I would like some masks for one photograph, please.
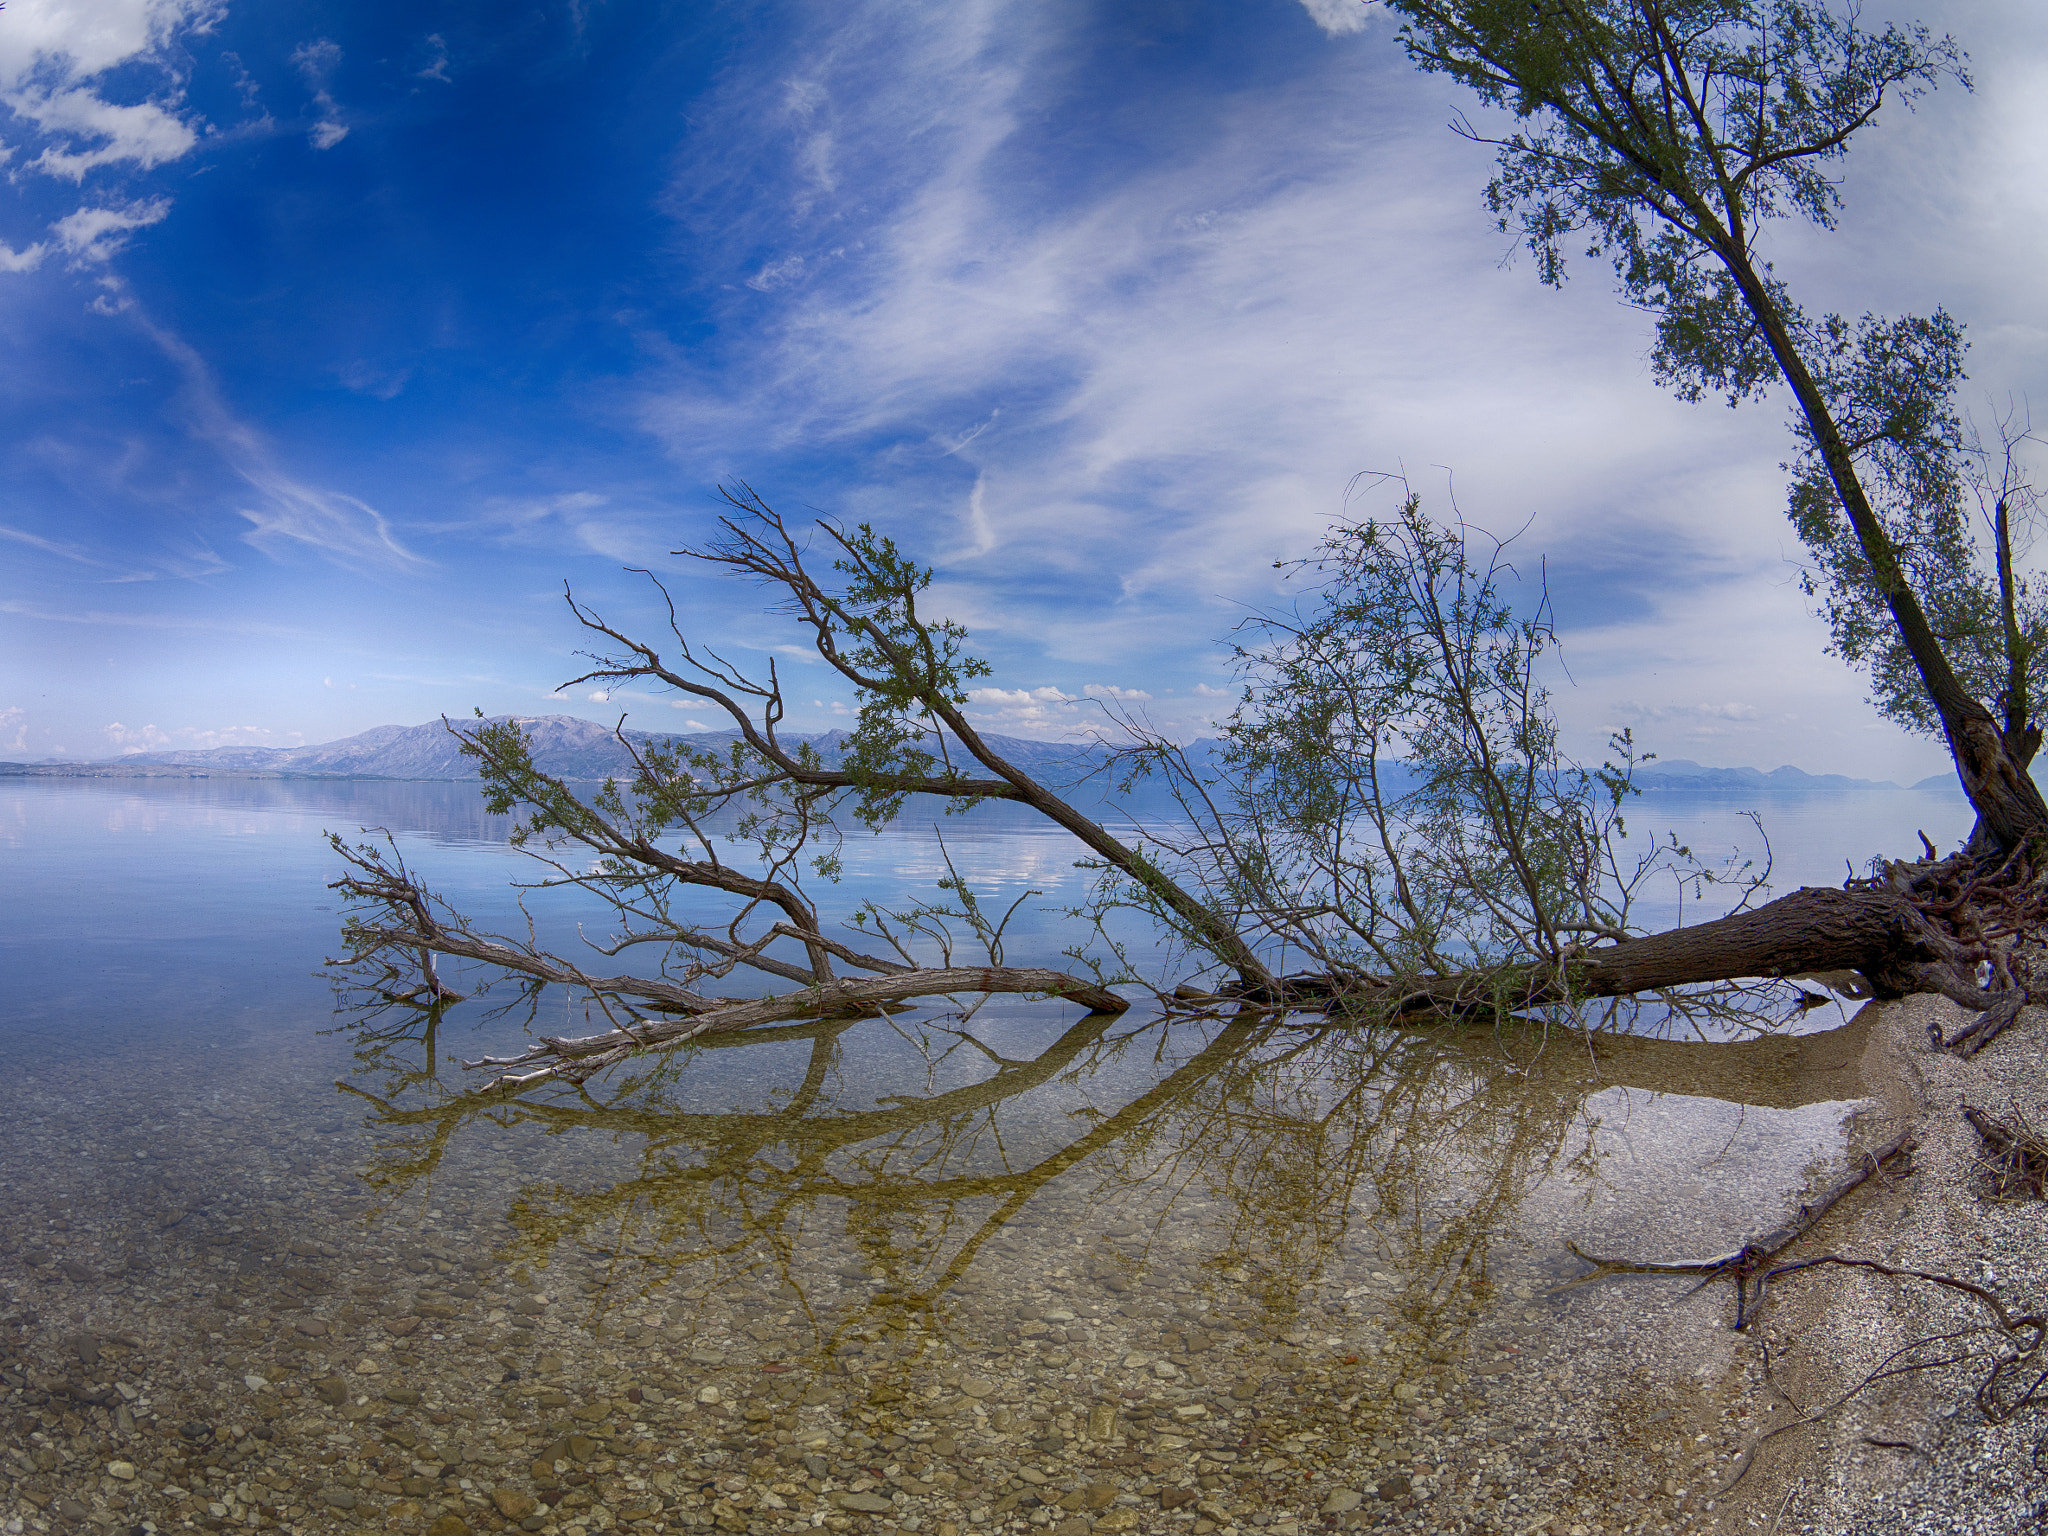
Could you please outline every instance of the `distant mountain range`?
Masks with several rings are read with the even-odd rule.
[[[476,769],[442,721],[410,727],[383,726],[328,744],[287,748],[235,747],[130,754],[114,759],[83,763],[0,764],[0,775],[122,777],[192,777],[213,775],[444,780],[476,779]],[[1831,774],[1813,775],[1788,765],[1766,772],[1752,767],[1714,768],[1683,759],[1661,759],[1642,765],[1637,782],[1645,791],[1732,792],[1784,797],[1900,789],[1896,784]],[[535,765],[556,777],[583,782],[629,776],[633,759],[608,727],[573,716],[516,717],[533,740]],[[990,735],[984,738],[1003,756],[1053,788],[1075,784],[1100,767],[1106,754],[1093,746]],[[734,731],[667,735],[629,729],[624,735],[638,746],[665,740],[717,748],[735,739]],[[836,730],[822,733],[784,733],[785,741],[812,743],[828,762],[839,759],[848,733]],[[1935,775],[1910,787],[1917,791],[1961,790],[1952,775]],[[1190,750],[1199,756],[1215,744],[1198,742]]]
[[[1789,765],[1766,772],[1752,767],[1723,768],[1707,767],[1686,759],[1657,759],[1638,768],[1637,783],[1643,790],[1746,791],[1775,796],[1825,794],[1859,791],[1900,789],[1895,782],[1858,779],[1836,774],[1813,775]],[[1909,787],[1916,791],[1935,791],[1951,787],[1960,796],[1960,784],[1952,773],[1934,775]]]
[[[466,780],[478,778],[475,760],[462,756],[457,738],[439,720],[413,727],[383,726],[328,744],[287,748],[235,747],[139,753],[88,763],[0,764],[0,774],[44,776],[181,777],[209,775],[372,778],[414,780]],[[634,772],[633,757],[610,728],[572,716],[515,717],[532,741],[534,766],[556,777],[580,782],[627,777]],[[984,739],[1006,758],[1052,786],[1079,781],[1104,761],[1102,751],[1081,745],[987,735]],[[622,734],[639,749],[661,741],[721,749],[737,737],[737,731],[669,734],[627,730]],[[849,734],[836,730],[822,733],[781,732],[784,743],[810,742],[828,763],[839,759]],[[483,722],[457,721],[464,729]]]

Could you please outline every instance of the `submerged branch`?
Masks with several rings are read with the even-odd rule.
[[[553,1077],[578,1082],[645,1049],[679,1046],[706,1034],[737,1031],[783,1021],[868,1012],[885,1003],[964,993],[1045,995],[1070,999],[1097,1013],[1121,1013],[1130,1003],[1113,992],[1055,970],[1025,967],[960,968],[905,971],[880,978],[843,981],[793,994],[745,1001],[721,1000],[721,1005],[687,1019],[639,1019],[598,1035],[571,1038],[543,1037],[522,1055],[465,1062],[466,1068],[505,1068],[545,1063],[532,1072],[501,1075],[491,1087],[525,1089]]]

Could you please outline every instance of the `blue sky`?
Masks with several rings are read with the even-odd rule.
[[[693,630],[761,660],[797,638],[757,614],[754,594],[667,557],[707,531],[717,482],[743,477],[779,506],[874,522],[938,566],[938,597],[997,664],[980,718],[1019,735],[1074,731],[1096,697],[1128,697],[1173,730],[1199,732],[1230,681],[1219,639],[1345,506],[1355,473],[1405,468],[1428,497],[1545,555],[1576,684],[1558,702],[1582,750],[1625,723],[1664,755],[1913,779],[1944,759],[1875,719],[1804,610],[1782,507],[1783,407],[1684,407],[1650,381],[1645,330],[1590,267],[1560,295],[1541,288],[1480,210],[1488,156],[1446,131],[1458,94],[1406,69],[1384,26],[1332,0],[826,4],[247,4],[224,0],[12,0],[0,14],[0,320],[9,364],[0,383],[0,753],[30,758],[232,743],[297,744],[447,713],[560,710],[660,729],[708,718],[657,699],[553,693],[576,670],[561,581],[631,626],[655,614],[628,563],[669,572]],[[1972,51],[1979,89],[1891,115],[1847,164],[1848,219],[1833,237],[1782,230],[1772,254],[1810,308],[1951,310],[1970,325],[1974,395],[2047,397],[2048,16],[2018,0],[1922,12]],[[831,725],[847,702],[814,664],[783,653],[799,725]]]

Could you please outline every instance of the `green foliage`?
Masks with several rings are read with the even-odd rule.
[[[1805,585],[1829,623],[1833,650],[1869,673],[1877,707],[1912,729],[1944,732],[1963,763],[1960,730],[1991,699],[2000,711],[2007,752],[2030,757],[2038,701],[2031,658],[2044,636],[2044,613],[2013,567],[2009,495],[1994,492],[1993,552],[1981,554],[1962,490],[1972,471],[1953,404],[1964,352],[1961,329],[1946,313],[1904,319],[1808,317],[1757,249],[1765,225],[1790,217],[1830,230],[1841,208],[1836,164],[1887,103],[1910,105],[1947,79],[1970,86],[1961,50],[1917,24],[1864,28],[1858,7],[1779,0],[1384,0],[1402,20],[1401,40],[1418,67],[1459,80],[1517,126],[1496,136],[1463,130],[1497,148],[1497,170],[1485,197],[1502,230],[1518,233],[1547,284],[1563,283],[1569,245],[1611,261],[1623,299],[1654,317],[1657,379],[1687,401],[1717,392],[1733,406],[1784,379],[1797,399],[1791,518],[1816,562]],[[2003,837],[2032,811],[1994,796]]]
[[[1256,834],[1258,882],[1287,889],[1283,904],[1303,913],[1320,907],[1319,940],[1333,962],[1403,976],[1562,958],[1575,937],[1623,932],[1641,870],[1623,878],[1615,859],[1636,760],[1632,739],[1616,737],[1616,761],[1590,772],[1562,753],[1543,670],[1556,644],[1544,599],[1519,616],[1503,588],[1514,577],[1498,546],[1475,564],[1469,529],[1433,523],[1411,491],[1391,518],[1337,529],[1296,573],[1321,585],[1316,601],[1293,616],[1260,618],[1236,650],[1248,693],[1226,727],[1225,763],[1236,793],[1235,823],[1245,840]]]
[[[1334,976],[1381,979],[1467,977],[1483,992],[1486,977],[1515,967],[1564,965],[1583,943],[1629,933],[1632,906],[1648,882],[1664,876],[1701,883],[1717,878],[1675,842],[1640,841],[1630,854],[1624,817],[1640,758],[1627,732],[1614,737],[1610,761],[1589,770],[1562,751],[1546,681],[1556,643],[1538,583],[1521,613],[1508,594],[1515,575],[1498,544],[1476,559],[1472,530],[1433,522],[1407,487],[1391,517],[1334,529],[1317,553],[1291,570],[1315,591],[1291,612],[1254,618],[1234,650],[1245,694],[1224,729],[1220,758],[1205,766],[1165,741],[1146,740],[1126,756],[1132,773],[1162,775],[1176,788],[1195,834],[1154,829],[1148,851],[1162,877],[1201,888],[1212,904],[1273,947],[1293,950]],[[1115,870],[1097,900],[1163,914],[1142,877]]]
[[[1862,484],[1896,555],[1899,576],[1917,597],[1957,676],[1972,697],[1987,701],[2026,760],[2026,728],[2048,708],[2048,678],[2033,663],[2048,639],[2048,604],[2021,568],[2036,501],[2016,455],[2029,436],[2002,420],[1998,447],[1987,446],[1954,409],[1965,349],[1960,327],[1939,311],[1932,317],[1886,321],[1867,316],[1853,327],[1832,316],[1816,355],[1816,375],[1832,401]],[[1802,452],[1793,465],[1788,512],[1813,561],[1802,584],[1829,626],[1832,651],[1870,677],[1872,703],[1889,718],[1915,733],[1939,735],[1942,722],[1920,671],[1893,624],[1884,585],[1858,539],[1810,430],[1795,423]]]
[[[1794,322],[1798,314],[1769,272],[1748,270],[1758,232],[1770,221],[1795,216],[1832,228],[1841,202],[1830,167],[1887,100],[1909,103],[1947,77],[1966,81],[1957,46],[1917,25],[1866,31],[1855,13],[1791,0],[1457,0],[1387,0],[1411,60],[1469,86],[1485,106],[1510,112],[1522,126],[1497,139],[1497,172],[1485,195],[1502,231],[1519,234],[1546,284],[1561,285],[1572,245],[1612,263],[1625,299],[1656,317],[1658,377],[1691,399],[1710,389],[1736,400],[1760,393],[1782,367],[1755,310],[1766,303]]]
[[[891,786],[906,778],[931,779],[962,774],[951,758],[936,703],[967,704],[967,680],[990,675],[988,662],[963,651],[968,631],[952,619],[927,620],[917,612],[917,597],[931,584],[932,570],[902,558],[892,541],[863,524],[843,544],[844,553],[831,567],[848,579],[832,607],[856,645],[844,659],[856,675],[857,721],[841,763],[859,789],[858,815],[871,827],[879,828],[900,813],[905,795]],[[948,808],[959,812],[978,802],[972,795],[957,797]]]

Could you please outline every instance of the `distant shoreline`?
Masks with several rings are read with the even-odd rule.
[[[178,765],[101,763],[39,763],[29,764],[0,761],[0,777],[100,778],[113,779],[215,779],[277,781],[465,783],[480,783],[476,778],[456,779],[442,777],[284,770],[186,768]]]

